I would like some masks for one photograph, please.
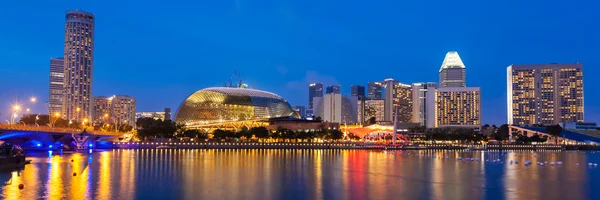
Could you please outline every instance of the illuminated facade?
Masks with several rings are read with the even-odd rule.
[[[452,51],[447,53],[445,57],[441,67],[439,71],[439,83],[440,83],[439,87],[466,87],[466,73],[465,66],[457,52]]]
[[[435,111],[436,121],[436,127],[467,127],[479,130],[481,125],[481,95],[479,87],[454,87],[450,88],[438,88],[436,91],[436,107]]]
[[[215,127],[220,124],[223,125],[241,122],[266,120],[271,118],[286,117],[299,117],[286,100],[276,94],[259,90],[244,88],[220,87],[213,87],[200,90],[187,97],[180,106],[175,116],[176,121],[184,124],[189,128]]]
[[[412,106],[413,110],[412,115],[412,122],[418,123],[422,126],[425,126],[429,128],[434,128],[436,119],[435,118],[436,91],[437,87],[437,83],[433,82],[427,83],[414,83],[412,86],[413,91],[412,92]]]
[[[358,97],[346,97],[339,94],[327,94],[322,97],[315,97],[313,101],[314,103],[314,113],[313,113],[315,117],[321,117],[322,121],[329,122],[344,123],[351,124],[358,123]]]
[[[64,58],[52,58],[50,61],[49,95],[48,106],[48,111],[50,116],[54,115],[55,113],[59,113],[62,117],[64,114],[62,108],[63,104],[64,84]]]
[[[385,101],[384,108],[385,106],[384,117],[384,121],[393,121],[393,117],[397,109],[398,112],[398,122],[403,123],[412,123],[412,114],[413,110],[412,105],[412,89],[411,85],[404,84],[396,81],[392,79],[387,79],[384,81],[385,89]]]
[[[126,124],[131,126],[135,126],[136,116],[136,99],[132,97],[128,96],[114,96],[108,97],[102,96],[94,97],[93,112],[93,121],[96,123],[109,123],[113,124],[122,125]]]
[[[526,65],[512,65],[507,68],[507,100],[508,124],[523,125],[532,125],[536,124],[549,125],[584,121],[584,102],[582,64],[577,63],[573,64],[548,64]]]
[[[359,123],[366,123],[370,118],[375,117],[375,121],[377,122],[384,121],[384,100],[382,99],[369,99],[367,100],[359,100],[358,103],[358,119]]]
[[[140,118],[151,118],[156,120],[160,119],[161,120],[166,120],[165,117],[165,112],[136,112],[136,120]]]
[[[71,10],[66,13],[65,37],[64,52],[64,93],[62,109],[65,119],[72,119],[78,121],[83,121],[83,119],[92,114],[92,86],[94,42],[94,15],[87,12],[76,10]]]

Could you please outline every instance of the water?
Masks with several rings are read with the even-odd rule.
[[[600,199],[600,193],[593,190],[600,186],[600,167],[588,167],[587,162],[600,163],[600,153],[590,152],[475,152],[453,151],[392,151],[388,152],[361,150],[162,150],[109,150],[104,152],[65,154],[55,152],[51,155],[47,153],[29,154],[33,162],[20,171],[0,173],[0,178],[4,183],[0,188],[0,199],[220,199],[241,199],[254,200],[279,199],[481,199]],[[534,163],[538,161],[563,161],[563,166],[541,166]],[[457,157],[480,158],[485,161],[458,161]],[[487,160],[502,159],[503,163],[485,162]],[[530,159],[534,164],[526,167],[523,162]],[[518,160],[519,164],[510,164],[508,160]],[[24,190],[17,189],[20,183],[24,184]]]

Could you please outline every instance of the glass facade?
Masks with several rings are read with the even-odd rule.
[[[184,100],[176,114],[176,122],[183,123],[187,126],[197,126],[222,123],[243,121],[250,120],[262,120],[279,117],[299,117],[286,100],[275,94],[268,92],[253,89],[241,88],[216,87],[214,88],[209,88],[197,91]]]
[[[440,87],[466,87],[466,74],[465,66],[457,52],[452,51],[447,53],[445,57],[439,72],[439,79]]]

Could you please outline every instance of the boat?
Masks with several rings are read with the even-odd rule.
[[[20,146],[0,141],[0,169],[5,169],[22,167],[27,164],[28,164],[32,161],[30,160],[26,160],[26,156],[24,151]]]

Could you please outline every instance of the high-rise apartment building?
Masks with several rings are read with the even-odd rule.
[[[358,122],[361,123],[366,123],[372,118],[374,118],[376,122],[384,121],[384,105],[385,103],[383,99],[366,99],[364,100],[359,100],[358,103]]]
[[[82,122],[84,118],[89,118],[92,113],[92,109],[93,99],[91,98],[92,88],[94,41],[94,24],[95,18],[93,14],[87,12],[76,10],[71,10],[66,13],[64,56],[64,93],[62,109],[66,119],[71,119]]]
[[[465,66],[462,61],[457,52],[453,51],[449,51],[446,55],[439,71],[439,87],[466,87],[466,73]]]
[[[367,97],[369,99],[381,99],[384,97],[382,96],[383,90],[383,86],[381,82],[368,82]]]
[[[63,58],[52,58],[50,61],[50,74],[48,107],[48,111],[50,116],[54,116],[58,112],[60,116],[64,115],[62,108],[63,104],[64,84],[64,62]]]
[[[322,97],[315,97],[313,101],[314,103],[314,109],[313,113],[315,117],[321,117],[323,121],[332,122],[352,124],[354,123],[358,123],[358,113],[357,115],[358,107],[358,97],[345,97],[340,94],[336,94],[330,93],[331,94],[326,94]]]
[[[171,120],[171,109],[169,108],[164,108],[164,120]]]
[[[326,87],[326,94],[341,94],[340,87],[339,85],[333,85],[335,86],[330,86]]]
[[[412,123],[412,89],[411,85],[404,84],[396,81],[393,79],[385,79],[384,83],[385,87],[385,102],[384,106],[385,108],[384,117],[384,121],[393,121],[394,115],[397,110],[398,112],[398,122],[403,123]]]
[[[429,82],[427,83],[416,83],[412,84],[412,104],[413,102],[412,122],[416,123],[420,123],[421,126],[425,126],[429,128],[435,128],[435,113],[436,95],[437,83],[433,82]]]
[[[360,100],[364,99],[365,97],[365,87],[361,85],[352,85],[351,88],[351,96],[355,96]]]
[[[481,95],[479,87],[447,87],[445,88],[438,88],[436,91],[436,127],[468,127],[479,130],[481,126]]]
[[[126,124],[131,126],[135,126],[136,114],[136,99],[132,97],[128,96],[113,96],[111,97],[99,96],[94,98],[94,111],[93,118],[94,122],[99,123],[108,123],[120,125]]]
[[[313,99],[316,97],[323,97],[323,84],[321,83],[311,83],[309,86],[309,92],[308,109],[311,110],[313,109]]]
[[[574,64],[544,64],[522,65],[512,65],[507,68],[507,100],[508,124],[523,125],[534,125],[536,124],[549,125],[584,121],[584,108],[583,75],[582,64],[576,63]]]

